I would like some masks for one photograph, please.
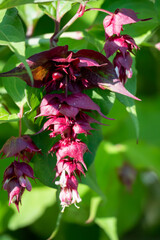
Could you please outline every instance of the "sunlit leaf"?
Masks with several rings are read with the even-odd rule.
[[[18,114],[9,114],[5,108],[1,107],[0,108],[0,125],[2,123],[14,121],[18,121],[19,119],[17,115]]]
[[[35,3],[42,3],[51,2],[55,0],[0,0],[0,9],[10,8],[21,5]]]
[[[110,240],[118,240],[118,238],[116,226],[117,221],[116,218],[112,217],[107,217],[105,218],[96,218],[95,220],[96,224],[100,226],[105,232],[108,236],[109,236]]]
[[[27,36],[28,36],[32,35],[32,34],[37,23],[39,19],[43,14],[43,13],[38,7],[36,4],[24,4],[26,5],[21,5],[18,7],[17,8],[20,16],[23,20],[25,23],[27,27],[27,34],[26,32]]]
[[[92,197],[91,199],[90,208],[90,213],[89,217],[86,222],[86,223],[90,223],[91,222],[95,219],[98,208],[101,201],[102,200],[101,197],[97,196],[96,197]]]
[[[52,18],[56,19],[56,12],[58,11],[59,15],[58,13],[58,18],[61,19],[65,13],[69,11],[71,8],[73,3],[77,2],[75,1],[59,1],[55,0],[48,4],[39,5],[39,6],[41,9],[43,11]]]
[[[15,212],[9,220],[9,222],[8,226],[10,230],[13,230],[18,229],[18,228],[27,226],[34,222],[44,213],[45,209],[55,203],[56,199],[56,197],[55,190],[49,188],[43,187],[36,187],[38,188],[33,188],[31,192],[26,191],[23,196],[23,205],[20,209],[20,213],[18,213],[14,207],[13,205],[13,209],[15,210]]]
[[[11,50],[11,51],[15,52],[15,53],[19,59],[19,60],[23,62],[28,74],[29,74],[31,80],[32,82],[33,78],[29,67],[25,59],[25,36],[23,26],[19,17],[18,14],[17,10],[14,8],[12,9],[10,9],[1,11],[0,20],[0,45],[7,45]]]

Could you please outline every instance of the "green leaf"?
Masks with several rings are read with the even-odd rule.
[[[12,8],[13,7],[26,4],[33,3],[45,3],[55,1],[53,0],[0,0],[0,9]]]
[[[32,30],[33,31],[35,26],[39,19],[43,14],[43,13],[36,4],[25,4],[27,5],[22,5],[18,7],[17,8],[20,16],[23,20],[25,23],[26,24],[28,33],[26,34],[32,34]]]
[[[95,46],[99,52],[103,52],[102,51],[104,47],[104,44],[105,42],[96,38],[92,35],[86,31],[83,32],[83,34],[86,41],[87,39],[87,41]]]
[[[154,3],[155,11],[157,12],[157,16],[160,21],[160,0],[155,0]]]
[[[42,216],[46,209],[48,207],[52,205],[56,202],[56,191],[52,189],[44,187],[36,187],[31,190],[31,192],[25,191],[23,196],[22,199],[23,204],[21,208],[20,209],[20,213],[18,213],[16,208],[12,205],[13,208],[15,212],[11,217],[9,220],[9,222],[8,226],[10,230],[15,230],[21,227],[24,227],[29,225],[36,221],[40,216]]]
[[[18,121],[19,119],[17,115],[18,114],[9,114],[7,110],[2,106],[1,108],[0,106],[0,125],[2,123],[14,121]]]
[[[56,171],[54,171],[55,166],[57,161],[55,153],[54,152],[53,157],[50,153],[49,155],[48,152],[54,144],[58,141],[60,137],[58,136],[54,138],[51,139],[49,136],[48,131],[44,132],[43,132],[40,134],[32,136],[32,138],[37,147],[41,149],[42,151],[42,155],[40,155],[34,156],[33,160],[34,164],[34,171],[37,178],[45,185],[53,188],[57,188],[57,184],[56,186],[53,180],[54,180]]]
[[[25,36],[23,26],[19,17],[18,14],[17,10],[14,8],[12,9],[10,9],[1,11],[0,20],[0,45],[4,45],[8,46],[11,50],[11,51],[15,52],[15,53],[21,62],[23,62],[28,73],[32,81],[33,79],[32,74],[30,69],[26,61],[25,56]]]
[[[90,208],[90,213],[89,217],[86,222],[86,223],[90,223],[95,219],[99,205],[102,200],[101,197],[97,196],[96,197],[92,197],[91,199]]]
[[[97,124],[93,124],[93,128],[94,128],[97,130],[93,130],[91,134],[92,135],[87,135],[87,137],[83,135],[81,137],[82,141],[85,142],[89,150],[89,151],[85,153],[84,158],[84,160],[88,168],[92,163],[93,163],[97,149],[99,145],[102,140],[102,135],[101,126]]]
[[[28,104],[31,109],[31,110],[35,110],[39,105],[43,96],[42,91],[41,89],[31,87],[27,85],[26,89],[27,101]]]
[[[95,192],[103,199],[105,200],[105,197],[99,186],[97,182],[96,173],[94,164],[92,164],[89,168],[87,172],[86,177],[83,176],[82,179],[82,183],[87,185],[88,186]]]
[[[52,157],[51,154],[42,154],[44,155],[40,155],[36,156],[33,160],[34,162],[34,171],[36,176],[39,180],[40,182],[49,187],[53,188],[57,188],[57,185],[55,185],[54,180],[56,171],[54,171],[55,166],[57,161],[55,154]]]
[[[11,77],[6,77],[6,78],[2,80],[4,88],[5,88],[8,93],[12,98],[14,102],[18,105],[19,108],[25,104],[27,100],[26,95],[26,86],[27,84],[18,78],[16,77],[9,78]],[[14,55],[10,57],[7,63],[4,68],[4,71],[8,71],[10,68],[15,67],[15,66],[18,61],[16,56]]]
[[[130,115],[131,118],[135,128],[136,135],[137,141],[139,138],[139,122],[137,116],[136,108],[134,100],[126,97],[127,96],[119,95],[117,93],[117,97],[120,102],[124,105],[125,105],[126,109]]]
[[[56,16],[57,10],[59,15],[58,16],[60,20],[64,15],[66,13],[71,10],[72,4],[76,2],[77,1],[60,1],[55,0],[54,2],[47,4],[39,5],[39,6],[43,12],[52,18],[56,19]],[[59,2],[59,5],[58,3]]]
[[[108,114],[110,111],[114,103],[115,99],[115,93],[113,92],[111,92],[107,90],[103,90],[99,88],[95,89],[87,90],[84,91],[87,95],[91,97],[94,102],[98,105],[103,113],[104,114]]]
[[[23,106],[26,102],[26,98],[25,91],[26,83],[20,80],[19,78],[13,77],[12,80],[8,78],[7,77],[4,81],[3,79],[3,84],[8,93],[12,98],[14,101],[18,106],[19,107]]]
[[[95,219],[95,223],[104,230],[107,235],[108,237],[109,235],[110,240],[118,240],[117,231],[117,226],[116,228],[117,222],[116,218],[112,217],[107,217],[105,218],[97,218]]]
[[[136,135],[137,141],[139,137],[139,122],[138,122],[136,109],[135,102],[134,100],[123,95],[117,94],[116,94],[118,99],[126,108],[126,109],[130,115],[131,118],[135,128]],[[127,80],[126,87],[132,94],[135,94],[136,90],[136,86],[137,80],[136,82],[137,71],[135,65],[135,59],[133,56],[133,62],[132,66],[133,74],[132,78]]]

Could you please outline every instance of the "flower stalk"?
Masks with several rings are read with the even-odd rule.
[[[18,113],[19,121],[19,137],[21,137],[22,131],[22,125],[23,111],[23,106],[20,107],[20,112]]]
[[[54,34],[51,38],[50,40],[51,46],[55,46],[53,47],[57,46],[55,44],[58,40],[58,39],[62,33],[66,31],[79,17],[83,16],[83,15],[85,11],[85,7],[87,2],[83,3],[85,4],[80,4],[79,8],[75,15],[68,21],[69,22],[65,24],[61,30],[59,30],[60,22],[59,16],[57,12],[57,15],[58,19],[56,19],[55,23],[56,29]]]

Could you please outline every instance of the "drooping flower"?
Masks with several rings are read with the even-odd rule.
[[[71,160],[70,158],[66,158],[66,159],[59,160],[56,165],[56,177],[60,177],[59,181],[56,181],[55,183],[56,185],[60,185],[60,189],[61,188],[59,197],[61,202],[62,209],[62,213],[64,211],[65,207],[67,207],[72,204],[74,204],[77,208],[79,207],[75,204],[78,203],[81,201],[81,200],[79,196],[77,188],[78,188],[78,182],[76,176],[76,174],[80,177],[81,174],[85,174],[84,173],[83,169],[82,164],[75,160]]]
[[[19,158],[17,159],[21,159],[24,161],[30,161],[33,156],[36,152],[39,152],[40,154],[40,148],[39,150],[35,144],[34,144],[32,140],[28,135],[25,135],[21,137],[15,137],[13,136],[7,140],[0,151],[0,154],[3,153],[2,156],[3,157],[12,157],[14,156]]]
[[[128,35],[122,35],[118,36],[114,36],[113,38],[113,36],[108,39],[107,40],[104,46],[104,48],[107,58],[114,54],[118,49],[123,55],[124,56],[126,55],[124,54],[128,51],[132,53],[133,48],[138,49],[138,47],[135,42],[133,38]]]
[[[98,52],[92,50],[82,49],[75,53],[68,50],[68,46],[59,46],[52,49],[34,55],[27,59],[27,62],[31,69],[34,81],[33,84],[28,75],[23,63],[11,70],[7,72],[0,74],[0,77],[10,77],[15,76],[20,78],[25,81],[29,85],[35,87],[45,87],[48,92],[61,89],[65,90],[67,96],[68,91],[73,93],[82,92],[84,89],[97,87],[120,93],[138,100],[138,99],[126,90],[121,82],[118,78],[111,62],[102,54]]]
[[[32,187],[30,182],[28,179],[28,177],[34,179],[35,179],[34,175],[33,170],[27,163],[14,161],[14,162],[11,163],[5,171],[4,173],[3,180],[3,189],[7,191],[8,192],[9,204],[10,205],[11,203],[15,203],[16,206],[18,211],[19,211],[19,203],[21,203],[21,198],[24,191],[26,189],[29,191],[31,191]]]
[[[79,208],[76,204],[82,201],[81,200],[81,199],[79,195],[77,190],[78,186],[78,182],[75,176],[73,174],[70,178],[67,174],[65,177],[64,175],[66,181],[65,186],[61,187],[60,195],[59,196],[61,203],[62,208],[62,212],[64,212],[65,207],[67,207],[71,205],[72,204],[73,204],[78,208]]]
[[[123,25],[135,23],[140,21],[144,21],[149,20],[151,19],[138,19],[137,17],[137,13],[135,13],[132,9],[128,9],[123,8],[119,9],[116,9],[114,13],[111,15],[107,15],[104,19],[103,23],[106,35],[106,38],[113,36],[115,34],[119,36],[121,31],[123,31]]]
[[[76,161],[81,163],[84,167],[84,168],[88,169],[87,168],[83,160],[83,156],[86,151],[88,151],[87,145],[79,140],[80,139],[73,140],[66,138],[61,140],[58,143],[54,144],[54,145],[50,150],[50,152],[56,152],[57,160],[58,161],[62,160],[63,158],[68,157],[75,159]]]
[[[123,54],[118,52],[115,57],[113,61],[114,66],[118,76],[122,83],[125,84],[127,80],[127,78],[131,78],[132,76],[132,68],[131,70],[132,63],[132,59],[129,52],[126,52],[124,56]]]
[[[83,168],[81,163],[74,159],[73,160],[70,158],[66,158],[62,159],[58,161],[57,160],[56,169],[56,178],[60,176],[61,176],[61,174],[65,171],[69,176],[70,178],[71,174],[75,174],[73,175],[77,174],[80,177],[81,174],[85,175]]]
[[[94,129],[90,126],[90,123],[96,122],[98,122],[86,114],[82,112],[80,112],[76,117],[75,119],[71,119],[65,116],[56,117],[54,116],[50,116],[48,121],[45,122],[42,128],[38,133],[42,132],[43,131],[48,128],[49,131],[51,131],[50,136],[50,137],[54,137],[58,135],[59,134],[64,137],[68,137],[75,138],[77,134],[85,133],[83,134],[87,135],[85,134],[90,134],[89,131]]]
[[[119,179],[123,185],[125,185],[128,190],[130,191],[132,188],[132,186],[136,178],[137,172],[135,168],[129,163],[128,162],[124,162],[122,166],[117,169],[117,171]]]
[[[65,94],[48,94],[44,96],[40,105],[40,114],[36,117],[43,116],[62,116],[62,115],[75,119],[75,118],[80,111],[96,111],[103,117],[107,119],[108,119],[101,111],[99,106],[95,103],[92,100],[88,95],[82,93],[78,93],[76,94],[72,94],[66,97]]]

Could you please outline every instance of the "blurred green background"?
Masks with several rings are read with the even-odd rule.
[[[137,140],[135,128],[129,113],[126,111],[125,106],[116,99],[108,116],[117,119],[109,122],[109,126],[102,127],[103,140],[100,144],[97,151],[94,164],[90,167],[85,181],[89,186],[85,184],[80,184],[79,190],[82,201],[79,205],[81,209],[77,209],[73,206],[66,209],[62,217],[60,228],[55,238],[57,240],[90,239],[97,240],[160,240],[160,94],[160,82],[159,78],[160,72],[160,51],[155,48],[155,44],[160,42],[160,0],[155,0],[151,1],[147,0],[111,1],[100,0],[102,1],[90,2],[90,6],[103,8],[113,12],[117,8],[130,8],[139,13],[138,18],[147,18],[152,17],[152,20],[131,25],[124,26],[124,34],[130,34],[140,46],[140,50],[137,51],[135,59],[135,76],[137,79],[137,89],[136,96],[142,100],[141,102],[136,102],[137,113],[139,122],[139,136]],[[7,193],[0,189],[0,240],[25,240],[32,239],[39,240],[48,238],[55,227],[59,211],[59,203],[56,203],[56,190],[44,186],[37,179],[36,183],[32,182],[33,190],[30,192],[25,192],[22,201],[22,206],[20,206],[20,213],[16,212],[15,206],[8,207],[8,202]],[[105,39],[102,22],[106,14],[95,11],[88,12],[71,26],[67,31],[82,31],[84,35],[84,39],[78,40],[66,37],[60,38],[59,45],[69,44],[71,50],[76,49],[87,48],[95,50],[102,50]],[[28,54],[32,51],[36,52],[50,48],[47,37],[43,36],[43,40],[39,41],[41,35],[54,32],[54,27],[53,20],[43,13],[37,5],[26,5],[17,7],[26,33],[30,26],[34,27],[34,32],[27,42]],[[0,148],[11,135],[18,136],[18,122],[9,122],[0,125]],[[0,80],[1,106],[7,106],[11,113],[18,113],[18,107],[7,93],[3,86],[2,79]],[[5,46],[0,46],[0,71],[2,71],[8,60],[14,54]],[[13,159],[2,159],[0,163],[0,181],[2,182],[4,170]],[[62,20],[61,27],[71,18],[78,7],[76,4],[71,11],[65,14]]]

